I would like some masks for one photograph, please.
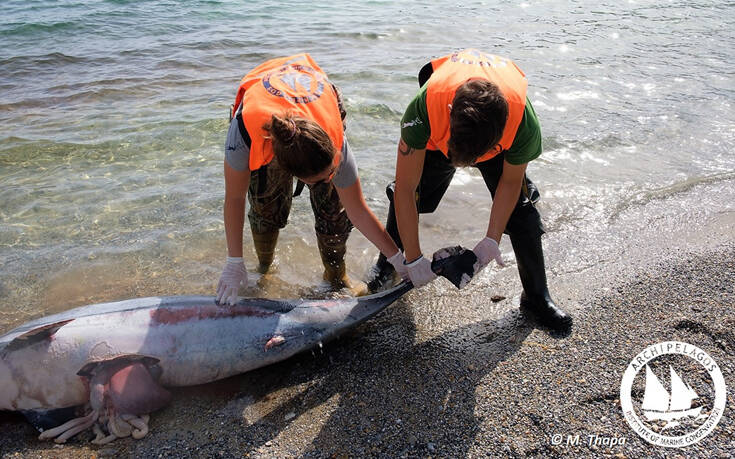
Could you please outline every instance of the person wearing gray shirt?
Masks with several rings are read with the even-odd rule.
[[[237,301],[238,287],[247,284],[247,271],[243,259],[243,237],[245,198],[250,203],[248,217],[258,260],[258,271],[265,274],[273,261],[279,230],[286,226],[293,196],[293,179],[298,178],[296,196],[305,187],[309,188],[310,201],[314,212],[317,243],[324,268],[324,278],[335,289],[347,288],[355,295],[367,293],[367,286],[354,283],[347,275],[345,264],[346,242],[353,225],[386,256],[399,274],[405,274],[403,254],[367,205],[363,196],[354,156],[344,135],[344,113],[339,92],[307,54],[272,60],[262,64],[243,78],[237,94],[225,145],[225,193],[224,216],[228,258],[217,288],[217,301],[233,304]]]

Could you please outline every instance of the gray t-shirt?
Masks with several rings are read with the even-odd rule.
[[[228,131],[225,147],[225,159],[232,168],[238,171],[246,171],[249,167],[249,149],[241,135],[238,126],[237,118],[233,118]],[[355,159],[347,140],[345,136],[343,144],[340,164],[331,182],[338,188],[346,188],[352,185],[357,181],[358,175],[357,167]]]

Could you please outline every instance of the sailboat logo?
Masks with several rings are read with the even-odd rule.
[[[680,425],[678,420],[686,417],[699,418],[702,407],[692,408],[692,401],[700,396],[687,384],[681,378],[674,369],[670,366],[671,393],[669,393],[650,367],[646,364],[646,381],[642,409],[645,416],[648,421],[662,420],[668,422],[662,430]]]
[[[629,363],[621,381],[620,402],[624,417],[631,428],[646,441],[659,446],[680,448],[698,442],[714,430],[722,416],[726,405],[726,389],[724,379],[719,366],[710,355],[696,346],[678,341],[668,341],[648,346]],[[681,368],[677,359],[691,359],[703,368],[709,376],[710,381],[700,380],[696,387],[701,391],[699,395],[686,380],[673,367]],[[643,398],[640,408],[634,407],[632,396],[633,383],[636,375],[645,368],[645,386]],[[669,370],[669,388],[665,386],[653,370],[659,368],[649,363],[667,354],[675,356],[667,358]],[[713,398],[711,390],[701,390],[711,382],[714,391]],[[685,377],[692,375],[683,373]]]

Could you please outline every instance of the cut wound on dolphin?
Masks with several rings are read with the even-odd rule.
[[[279,335],[275,335],[270,339],[268,341],[265,345],[265,350],[284,344],[286,340],[283,336]]]

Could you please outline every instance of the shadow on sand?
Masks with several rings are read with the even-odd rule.
[[[111,445],[116,451],[147,455],[164,452],[195,456],[224,454],[305,455],[317,456],[379,454],[399,455],[403,453],[460,456],[466,455],[480,430],[482,421],[476,416],[477,388],[493,386],[486,378],[496,366],[516,353],[535,326],[516,308],[495,319],[479,321],[423,339],[418,336],[412,307],[403,299],[344,337],[317,350],[301,354],[280,363],[206,385],[174,389],[174,403],[152,416],[151,433],[142,442],[124,438]],[[15,440],[6,442],[1,449],[20,452],[36,449],[36,432],[28,425],[18,424],[19,416],[11,416],[2,422],[12,430]],[[91,446],[81,433],[71,444]]]
[[[416,343],[416,331],[411,309],[403,300],[345,338],[329,345],[327,349],[297,356],[285,362],[247,374],[239,382],[242,391],[231,402],[242,415],[240,428],[230,428],[227,436],[236,435],[239,441],[237,449],[243,452],[270,451],[259,448],[276,443],[282,453],[327,456],[344,454],[381,454],[399,455],[403,453],[462,456],[468,452],[480,427],[475,411],[478,385],[489,383],[483,380],[499,363],[513,355],[533,329],[533,325],[516,309],[506,312],[501,318],[476,322],[438,335],[423,342]],[[296,447],[291,441],[281,441],[278,437],[290,435],[311,439],[309,444]]]

